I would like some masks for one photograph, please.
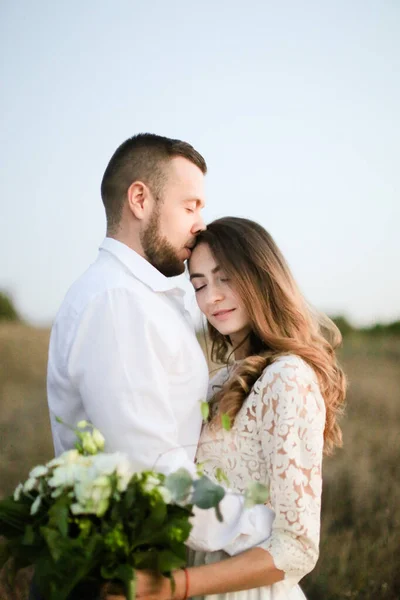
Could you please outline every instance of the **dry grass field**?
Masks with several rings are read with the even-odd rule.
[[[320,558],[316,569],[301,584],[309,600],[399,600],[400,596],[400,338],[369,338],[365,336],[353,336],[346,339],[342,353],[342,361],[350,380],[347,414],[343,421],[345,448],[325,460],[324,471],[323,515]],[[51,457],[53,452],[47,410],[45,387],[45,375],[49,332],[17,324],[0,324],[0,497],[11,492],[19,481],[25,478],[30,467]],[[26,600],[29,574],[23,572],[10,588],[4,571],[0,580],[0,600]]]

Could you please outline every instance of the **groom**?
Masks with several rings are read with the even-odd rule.
[[[198,233],[205,228],[201,213],[204,203],[204,179],[207,169],[204,158],[188,143],[152,134],[138,134],[127,140],[115,151],[105,171],[100,188],[107,219],[107,235],[100,247],[97,259],[69,290],[56,317],[50,339],[47,386],[51,425],[56,455],[74,446],[74,434],[55,419],[59,416],[64,423],[74,425],[82,419],[88,420],[104,434],[107,452],[122,451],[129,455],[135,469],[155,468],[170,472],[182,466],[191,470],[201,427],[200,402],[206,398],[208,375],[207,365],[184,305],[184,293],[171,278],[183,273]]]
[[[185,309],[182,291],[171,278],[182,273],[198,233],[205,228],[201,213],[204,203],[204,178],[207,168],[203,157],[188,143],[151,134],[139,134],[125,141],[114,153],[103,176],[101,191],[107,219],[107,236],[101,245],[97,259],[69,290],[55,319],[50,340],[47,387],[51,425],[56,455],[73,447],[76,435],[57,421],[58,416],[65,424],[74,425],[81,420],[88,420],[104,434],[106,452],[120,451],[127,454],[136,470],[150,469],[171,472],[183,467],[195,473],[194,459],[201,427],[200,402],[206,399],[208,380],[207,364],[193,328],[190,315]],[[213,512],[197,511],[188,545],[201,550],[224,549],[233,555],[263,541],[270,518],[269,510],[260,505],[243,512],[242,497],[227,494],[220,505],[225,520],[220,524]],[[33,584],[30,599],[41,600]]]

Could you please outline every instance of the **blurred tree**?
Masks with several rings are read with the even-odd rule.
[[[389,335],[398,336],[400,335],[400,321],[395,321],[388,324],[377,323],[369,327],[366,327],[361,330],[364,333],[375,336],[385,336]]]
[[[0,291],[0,321],[19,321],[20,319],[19,315],[15,307],[13,302],[9,296],[5,293]]]
[[[355,330],[354,328],[347,319],[343,316],[333,316],[335,317],[331,317],[331,319],[336,325],[340,331],[343,337],[344,337],[354,332]]]

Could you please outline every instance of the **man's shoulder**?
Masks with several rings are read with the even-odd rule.
[[[75,317],[79,318],[88,306],[99,301],[106,296],[124,293],[128,295],[133,303],[137,299],[138,303],[143,302],[143,296],[146,296],[146,286],[139,280],[114,261],[99,257],[71,286],[67,292],[61,305],[57,315],[56,320],[68,314],[70,319]]]

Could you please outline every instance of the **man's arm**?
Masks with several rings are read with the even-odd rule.
[[[170,358],[155,323],[150,320],[131,291],[125,289],[112,289],[98,296],[86,309],[81,320],[68,360],[69,373],[80,394],[88,419],[104,434],[107,452],[119,451],[126,452],[137,470],[156,468],[167,473],[183,466],[193,473],[194,467],[184,448],[179,446],[176,419],[170,402],[167,366]]]

